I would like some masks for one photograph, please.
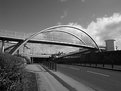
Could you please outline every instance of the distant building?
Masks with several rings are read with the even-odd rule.
[[[108,39],[110,40],[105,40],[106,46],[106,51],[115,51],[115,46],[114,41],[116,40],[112,39]]]

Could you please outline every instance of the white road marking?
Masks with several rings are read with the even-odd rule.
[[[81,70],[79,68],[69,67],[70,69],[79,70]]]
[[[104,76],[106,77],[110,77],[110,75],[105,74],[96,72],[90,71],[86,71],[89,73],[91,73]]]

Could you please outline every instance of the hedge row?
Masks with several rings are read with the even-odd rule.
[[[1,54],[0,52],[0,91],[22,91],[22,86],[23,88],[22,84],[23,70],[25,62],[25,60],[23,58],[15,56],[13,56],[9,54]]]

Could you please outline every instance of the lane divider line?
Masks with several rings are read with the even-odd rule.
[[[81,70],[79,68],[69,67],[70,69],[77,70]]]
[[[95,74],[107,77],[110,77],[110,75],[105,74],[92,71],[86,71],[89,73]]]

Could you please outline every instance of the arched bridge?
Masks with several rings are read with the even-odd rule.
[[[27,38],[25,39],[12,38],[8,37],[0,37],[0,40],[2,40],[2,48],[1,48],[3,52],[6,51],[6,50],[11,48],[12,49],[8,52],[13,55],[20,49],[20,48],[28,43],[31,43],[46,44],[58,45],[67,46],[78,47],[83,50],[84,48],[84,51],[81,52],[83,52],[86,50],[85,49],[89,51],[96,50],[96,51],[100,51],[99,47],[98,46],[94,40],[91,36],[81,29],[74,26],[68,25],[57,25],[59,26],[55,26],[47,28],[38,32],[33,34]],[[77,39],[75,40],[79,42],[78,44],[65,42],[66,41],[62,42],[64,41],[59,42],[61,41],[54,41],[47,39],[49,40],[41,40],[41,35],[44,35],[49,34],[52,33],[64,33],[64,34],[72,36],[72,40],[73,38]],[[6,48],[5,49],[4,51],[4,42],[7,41],[13,41],[17,42],[16,44]],[[89,41],[87,42],[91,42],[89,43],[86,42],[88,41],[84,39],[89,39]],[[93,44],[93,46],[91,45],[88,44]],[[66,37],[68,37],[67,35]]]

